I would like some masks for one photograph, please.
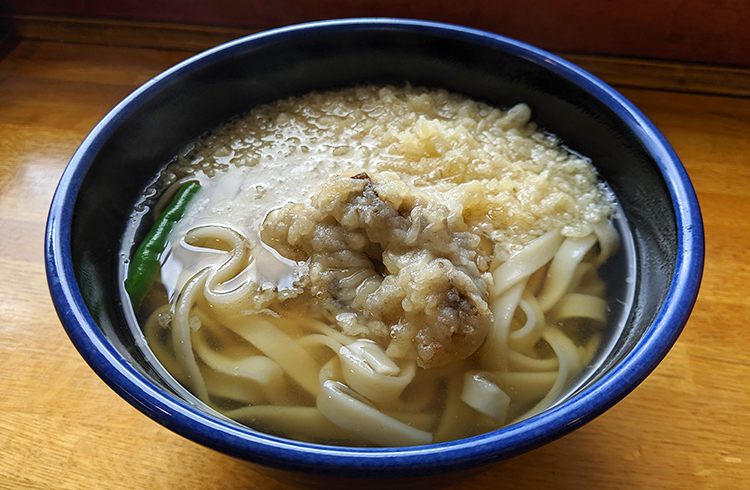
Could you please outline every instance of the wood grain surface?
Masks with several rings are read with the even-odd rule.
[[[107,387],[81,359],[62,328],[51,304],[42,260],[46,215],[61,171],[87,133],[118,102],[140,84],[193,53],[191,50],[104,46],[79,35],[73,43],[23,39],[0,64],[0,489],[174,488],[237,489],[288,488],[257,471],[257,469],[177,436],[135,410]],[[703,210],[707,242],[705,276],[695,310],[678,342],[654,373],[629,396],[584,428],[546,446],[490,468],[449,487],[459,489],[747,489],[750,474],[750,331],[745,316],[750,305],[750,98],[712,94],[712,82],[701,79],[700,66],[693,78],[690,65],[678,66],[682,79],[691,83],[700,81],[702,94],[686,92],[685,85],[659,81],[660,74],[671,67],[657,62],[608,64],[606,59],[588,59],[595,72],[615,86],[653,120],[677,151],[693,180]],[[721,71],[715,86],[750,87],[750,76],[744,71]],[[596,72],[597,62],[608,67]]]

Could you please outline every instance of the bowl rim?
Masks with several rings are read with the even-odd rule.
[[[612,406],[643,381],[662,359],[676,340],[686,323],[698,294],[704,261],[704,234],[699,204],[686,170],[665,138],[635,106],[607,84],[575,65],[541,49],[500,35],[471,28],[436,22],[387,18],[356,18],[313,22],[274,29],[243,37],[200,53],[161,73],[134,91],[106,115],[86,137],[64,171],[50,207],[45,240],[45,260],[49,289],[60,320],[72,342],[89,365],[113,390],[143,413],[176,433],[231,456],[276,468],[309,473],[369,477],[419,475],[465,469],[514,456],[552,441],[588,422]],[[125,360],[107,340],[88,311],[76,283],[70,245],[74,205],[83,180],[95,155],[120,122],[134,112],[154,93],[174,79],[231,56],[249,43],[258,46],[333,30],[372,30],[377,29],[404,31],[470,42],[494,48],[545,66],[551,71],[590,92],[626,122],[657,162],[671,197],[678,237],[675,271],[666,299],[653,323],[635,347],[613,368],[585,390],[562,404],[516,424],[471,438],[424,446],[389,448],[355,448],[309,444],[268,435],[215,418],[164,392],[146,379]]]

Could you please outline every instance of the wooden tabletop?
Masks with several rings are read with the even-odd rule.
[[[140,84],[203,47],[186,44],[158,44],[159,32],[131,37],[117,45],[105,35],[71,29],[60,43],[39,32],[24,35],[0,63],[0,488],[145,488],[152,489],[195,488],[218,489],[288,488],[249,466],[187,440],[155,423],[122,400],[94,374],[70,343],[53,309],[46,283],[43,258],[45,224],[49,203],[65,165],[87,133],[117,103]],[[705,270],[700,296],[684,332],[660,366],[630,395],[596,420],[558,441],[498,465],[449,488],[472,489],[604,488],[737,489],[750,485],[750,327],[747,320],[750,289],[750,70],[577,56],[569,56],[616,87],[654,122],[675,148],[695,185],[704,216],[707,248]],[[203,44],[233,33],[203,33]]]

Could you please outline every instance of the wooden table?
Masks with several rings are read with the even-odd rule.
[[[89,130],[123,97],[158,73],[202,48],[238,34],[230,31],[133,25],[87,28],[72,23],[47,29],[24,25],[20,41],[0,63],[0,488],[287,488],[252,468],[180,437],[142,415],[112,392],[81,359],[63,331],[48,296],[43,260],[43,243],[47,209],[63,168]],[[704,215],[707,245],[705,274],[699,299],[682,336],[656,371],[626,399],[580,430],[546,446],[491,468],[452,487],[469,489],[602,488],[746,488],[750,481],[750,328],[746,317],[750,300],[750,97],[750,71],[608,58],[570,56],[617,87],[661,129],[681,157],[695,185]]]

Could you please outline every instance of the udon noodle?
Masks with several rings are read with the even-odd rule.
[[[395,446],[420,445],[466,437],[501,427],[551,407],[566,387],[595,356],[608,318],[604,284],[597,271],[619,245],[612,221],[614,202],[588,160],[565,149],[555,136],[537,129],[524,103],[505,111],[444,91],[410,87],[359,87],[299,96],[260,106],[220,127],[186,147],[147,191],[133,213],[146,222],[160,215],[185,182],[198,182],[201,188],[174,225],[159,259],[160,272],[145,298],[133,303],[151,350],[170,374],[205,404],[240,423],[276,435],[327,444]]]

